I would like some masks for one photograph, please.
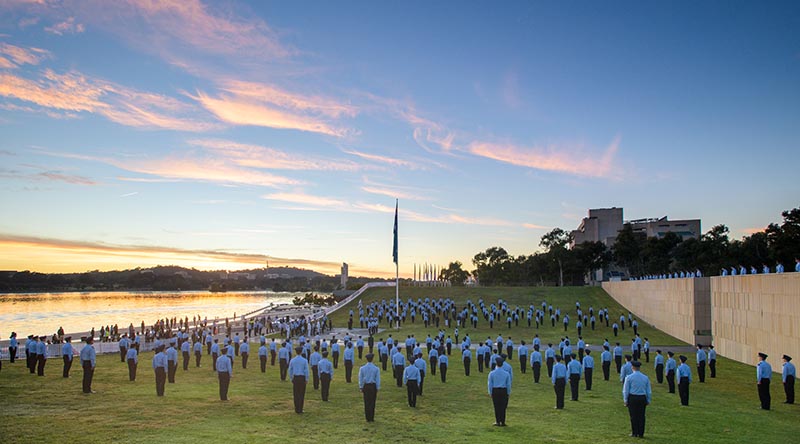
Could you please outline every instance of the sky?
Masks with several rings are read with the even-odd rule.
[[[626,219],[668,216],[672,219],[701,218],[703,230],[725,223],[737,239],[781,220],[780,211],[800,206],[800,2],[707,1],[643,2],[393,2],[134,0],[2,0],[0,12],[0,269],[56,272],[122,269],[172,264],[203,269],[242,269],[269,266],[299,266],[334,275],[346,261],[352,275],[393,277],[392,237],[395,203],[399,201],[399,272],[411,278],[416,263],[445,266],[456,259],[472,270],[472,256],[492,246],[503,246],[512,256],[538,252],[540,236],[554,228],[575,229],[590,208],[623,207]]]

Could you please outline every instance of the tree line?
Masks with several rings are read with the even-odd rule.
[[[719,275],[722,268],[741,267],[755,267],[760,274],[764,265],[774,270],[776,263],[782,263],[788,271],[794,268],[795,259],[800,255],[800,208],[782,211],[783,222],[769,224],[765,230],[753,233],[740,239],[730,239],[728,226],[716,225],[698,239],[694,238],[682,239],[680,235],[670,232],[661,237],[646,237],[645,233],[634,231],[630,224],[625,224],[611,249],[600,242],[586,242],[572,246],[572,234],[560,228],[555,228],[541,237],[540,244],[542,251],[527,255],[512,256],[502,247],[494,246],[476,254],[472,260],[473,270],[467,271],[461,261],[454,261],[441,270],[440,278],[449,281],[454,285],[464,285],[471,275],[480,285],[491,286],[567,285],[584,285],[587,274],[598,269],[614,268],[627,271],[628,276],[658,275],[675,272],[700,270],[705,276]]]

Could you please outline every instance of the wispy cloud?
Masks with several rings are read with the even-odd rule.
[[[80,23],[76,23],[75,17],[70,17],[65,20],[48,27],[45,27],[44,30],[49,33],[58,35],[71,34],[77,34],[85,32],[85,26]]]
[[[614,162],[620,141],[619,136],[601,153],[587,152],[583,146],[562,146],[556,145],[525,147],[510,143],[484,142],[478,141],[470,143],[467,149],[471,154],[518,166],[541,170],[572,174],[585,177],[614,178],[619,176],[619,172],[614,169]]]
[[[233,141],[217,139],[195,139],[187,142],[191,145],[204,148],[241,166],[267,169],[296,170],[341,171],[351,172],[365,169],[362,165],[350,161],[329,159],[312,156],[300,156],[276,149],[257,145],[240,143]]]
[[[121,198],[125,198],[134,196],[140,194],[137,192],[128,192],[130,193],[126,193],[119,196]]]
[[[541,225],[529,223],[525,223],[521,225],[525,228],[532,229],[546,229],[550,227],[548,227]]]
[[[355,108],[337,103],[331,99],[300,95],[266,85],[249,82],[227,81],[220,86],[221,93],[215,96],[199,91],[194,95],[189,95],[219,119],[227,123],[238,125],[260,126],[281,129],[291,129],[328,135],[338,137],[344,137],[355,133],[355,131],[335,124],[331,120],[344,116],[355,116]]]
[[[75,71],[60,73],[46,68],[38,79],[33,80],[8,73],[0,73],[0,95],[39,106],[43,112],[60,111],[66,118],[81,112],[96,113],[122,125],[152,129],[167,129],[189,131],[205,131],[219,126],[190,116],[195,111],[191,106],[171,97],[134,90],[99,79],[92,78]]]
[[[85,185],[96,185],[97,182],[83,176],[72,175],[68,175],[56,172],[42,172],[36,176],[49,180],[57,181],[61,181],[72,184]]]
[[[43,49],[32,47],[25,48],[2,42],[0,42],[0,68],[12,69],[25,64],[32,65],[37,65],[46,59],[51,58],[51,53]]]
[[[430,190],[409,186],[390,185],[370,180],[368,177],[364,177],[364,184],[361,188],[361,190],[371,194],[381,195],[405,200],[424,201],[433,199],[429,196],[432,192]]]
[[[4,168],[0,169],[0,177],[10,179],[39,182],[62,182],[74,185],[81,185],[90,186],[99,184],[96,181],[84,176],[71,174],[67,174],[61,171],[47,169],[36,165],[20,165],[20,169],[8,169]]]
[[[374,162],[385,164],[395,167],[401,167],[414,170],[419,169],[423,169],[421,165],[412,161],[376,154],[369,153],[353,150],[343,150],[343,152],[356,156],[360,158]]]

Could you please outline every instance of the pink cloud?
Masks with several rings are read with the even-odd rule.
[[[482,142],[478,141],[470,144],[466,149],[472,154],[510,164],[534,169],[564,173],[587,177],[612,178],[619,175],[619,172],[614,170],[614,160],[620,141],[618,136],[601,155],[588,153],[580,146],[562,146],[552,145],[545,147],[538,146],[524,147],[509,143]]]
[[[269,169],[302,170],[333,171],[344,171],[351,172],[365,169],[360,165],[353,162],[320,158],[309,156],[299,156],[275,149],[256,145],[239,143],[231,141],[215,139],[195,139],[187,143],[207,149],[230,160],[240,166]]]
[[[46,27],[43,29],[47,32],[58,35],[71,34],[77,34],[85,32],[85,26],[80,23],[76,23],[75,17],[70,17],[65,20],[54,25],[49,27]]]
[[[317,96],[308,96],[283,90],[271,85],[261,83],[232,80],[224,81],[221,89],[240,97],[246,97],[271,104],[279,107],[296,111],[322,115],[331,118],[338,118],[343,116],[354,117],[358,112],[355,106],[341,103],[329,98]]]
[[[341,200],[310,195],[300,192],[293,193],[275,193],[262,196],[264,199],[273,200],[291,203],[323,207],[327,207],[342,208],[347,207],[347,202]]]
[[[0,58],[0,67],[7,68],[14,68],[24,64],[33,65],[37,65],[46,59],[51,58],[51,53],[46,50],[34,47],[24,48],[6,43],[0,41],[0,55],[4,56]]]
[[[368,160],[380,163],[384,163],[394,167],[402,167],[416,170],[417,169],[422,169],[421,165],[411,161],[385,156],[357,151],[355,150],[343,150],[343,152]]]
[[[60,181],[72,184],[83,185],[96,185],[97,182],[83,176],[71,175],[67,175],[59,173],[53,172],[44,172],[39,174],[36,176],[49,180],[56,181]]]

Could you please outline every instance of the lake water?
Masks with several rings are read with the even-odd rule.
[[[191,321],[193,316],[208,317],[209,321],[217,317],[222,320],[228,317],[238,316],[271,304],[290,303],[295,296],[302,296],[304,293],[242,292],[214,293],[202,292],[92,292],[0,294],[0,339],[7,340],[12,330],[16,331],[21,339],[29,335],[54,334],[61,326],[66,333],[85,332],[101,326],[117,324],[121,330],[131,323],[138,328],[143,320],[148,325],[159,319],[169,317],[188,317]]]

